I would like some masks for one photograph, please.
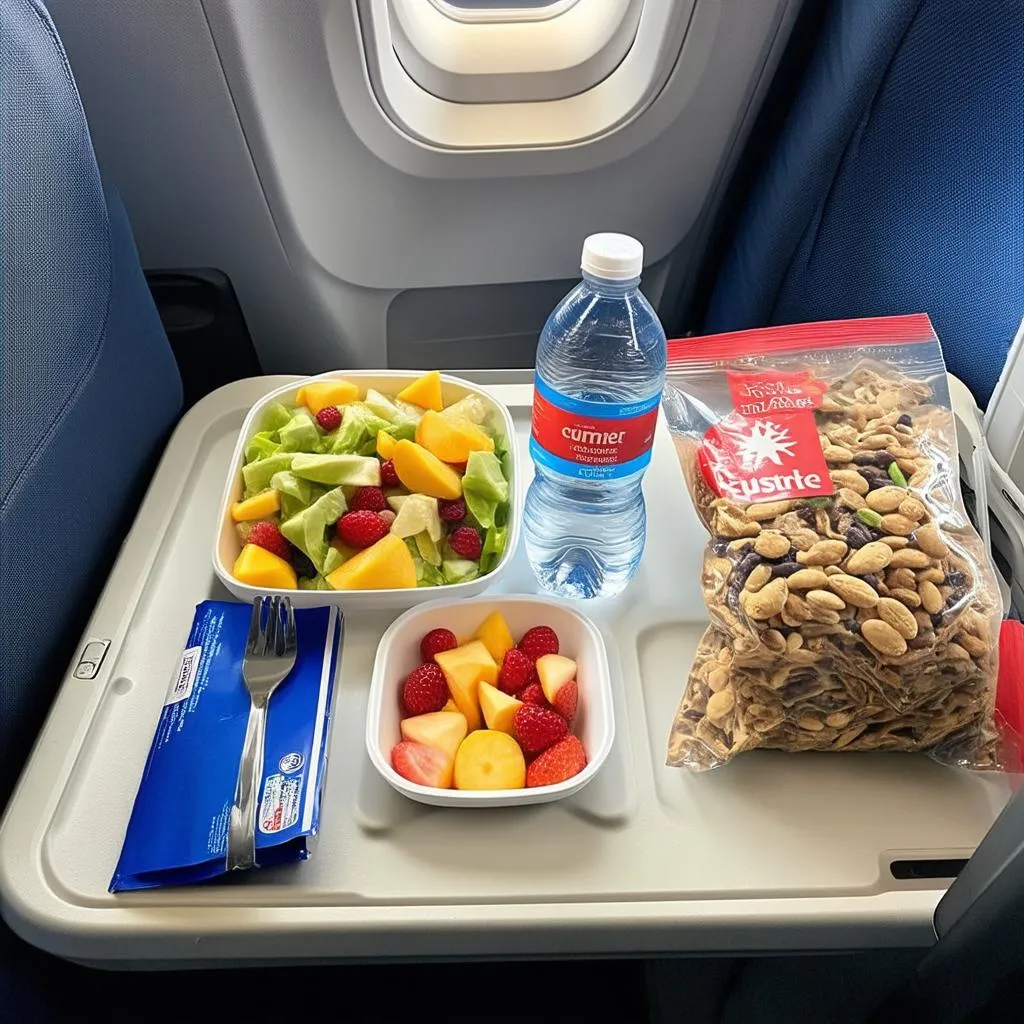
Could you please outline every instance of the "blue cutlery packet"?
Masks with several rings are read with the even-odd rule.
[[[131,815],[119,860],[109,888],[114,892],[202,882],[226,873],[228,825],[250,705],[241,672],[250,621],[251,605],[208,600],[198,605],[189,638],[166,698]],[[297,657],[294,669],[274,693],[267,711],[265,753],[256,824],[256,866],[261,867],[303,860],[309,856],[308,841],[318,831],[335,672],[340,649],[342,617],[336,608],[296,609]]]

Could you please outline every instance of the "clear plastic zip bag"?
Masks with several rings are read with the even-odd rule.
[[[720,766],[742,751],[761,748],[789,751],[925,751],[945,763],[977,768],[998,767],[998,735],[994,714],[1001,601],[992,561],[965,513],[959,483],[956,434],[941,349],[927,316],[918,315],[770,328],[670,343],[664,407],[692,501],[708,532],[702,582],[710,623],[697,651],[669,739],[668,764],[701,770]]]

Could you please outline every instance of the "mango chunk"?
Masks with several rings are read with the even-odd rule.
[[[377,435],[377,442],[376,447],[378,455],[383,459],[387,460],[393,458],[394,449],[397,443],[394,437],[385,430],[380,430]]]
[[[461,713],[465,716],[470,731],[480,728],[482,722],[479,698],[479,684],[485,682],[494,685],[497,680],[498,666],[482,643],[478,641],[473,641],[454,649],[436,654],[434,660],[442,670],[448,683],[451,696]]]
[[[327,406],[342,406],[359,398],[359,389],[357,385],[345,380],[324,380],[312,382],[300,388],[295,398],[296,405],[305,405],[314,416]]]
[[[526,770],[524,755],[516,740],[506,733],[493,730],[481,730],[468,735],[460,744],[454,763],[454,787],[461,790],[486,790],[517,789],[525,786]]]
[[[280,510],[280,493],[273,489],[269,489],[242,501],[234,502],[231,507],[231,514],[235,522],[265,519]]]
[[[494,611],[487,616],[476,632],[476,638],[482,642],[496,663],[500,666],[508,650],[515,646],[515,642],[509,629],[504,619],[499,611]]]
[[[416,441],[442,461],[449,463],[465,463],[472,451],[494,451],[494,442],[484,431],[466,419],[455,417],[450,418],[433,411],[427,411],[421,419],[416,429]]]
[[[410,491],[442,499],[453,500],[462,496],[462,483],[459,474],[422,446],[414,442],[402,439],[396,443],[392,457],[396,472],[402,484]]]
[[[398,393],[397,398],[421,407],[439,412],[443,409],[442,386],[439,371],[430,371],[411,383]]]
[[[245,544],[233,567],[232,573],[239,581],[254,587],[274,589],[297,589],[297,578],[294,569],[285,560],[261,547],[253,544]]]
[[[411,553],[403,540],[389,533],[370,547],[358,552],[326,577],[327,582],[335,590],[365,590],[411,588],[416,586],[416,567]]]

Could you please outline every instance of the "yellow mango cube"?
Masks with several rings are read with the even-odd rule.
[[[269,589],[297,589],[297,578],[294,569],[286,561],[275,554],[257,545],[245,544],[233,567],[232,573],[239,581],[254,587]]]
[[[397,395],[398,399],[438,412],[443,409],[442,392],[442,385],[439,371],[430,371],[409,384]]]
[[[392,457],[397,475],[404,486],[414,493],[420,493],[441,499],[454,500],[462,496],[462,481],[458,473],[419,444],[403,439],[396,443]]]
[[[264,519],[272,515],[280,510],[280,495],[276,490],[268,489],[242,501],[234,502],[231,507],[231,514],[234,521],[238,522]]]

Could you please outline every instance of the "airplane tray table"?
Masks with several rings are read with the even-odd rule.
[[[855,948],[929,944],[932,912],[950,879],[921,876],[921,862],[966,858],[1008,798],[1006,782],[939,766],[924,756],[751,753],[713,773],[697,775],[664,766],[668,732],[704,618],[698,575],[703,541],[666,430],[660,427],[645,485],[649,517],[648,548],[640,573],[622,597],[585,606],[607,638],[619,729],[610,759],[592,784],[563,803],[498,810],[441,809],[415,804],[391,790],[370,765],[363,742],[367,694],[376,645],[392,613],[347,616],[321,830],[310,861],[206,886],[110,895],[107,890],[158,715],[198,601],[227,597],[210,569],[210,550],[225,473],[242,419],[253,401],[291,378],[267,377],[228,384],[186,414],[171,441],[72,664],[0,831],[0,888],[4,918],[27,941],[66,958],[107,967],[392,958],[620,955]],[[510,406],[525,447],[533,392],[526,371],[469,373]],[[521,550],[499,591],[533,592],[533,578]],[[97,672],[89,668],[108,644]],[[916,862],[894,872],[893,861]]]

